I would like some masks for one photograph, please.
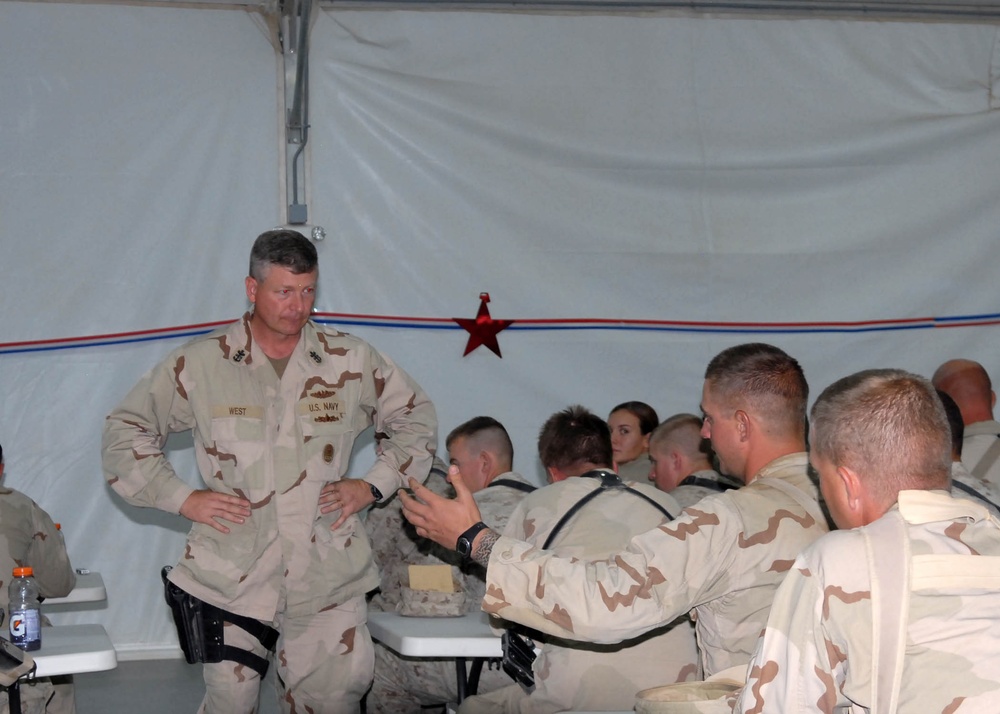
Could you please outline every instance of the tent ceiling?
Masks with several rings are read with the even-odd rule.
[[[500,0],[317,0],[321,8],[420,9],[464,9],[519,12],[524,11],[556,12],[561,11],[618,12],[645,12],[668,11],[694,15],[814,16],[859,19],[907,19],[980,22],[1000,22],[1000,0],[515,0],[507,2]],[[278,12],[284,0],[95,0],[103,4],[131,4],[198,7],[207,6],[254,10],[269,14]]]
[[[1000,0],[708,0],[517,0],[513,2],[501,2],[497,0],[319,0],[320,7],[388,7],[455,8],[505,10],[580,10],[633,12],[662,10],[685,11],[696,14],[743,14],[848,17],[860,19],[891,18],[987,21],[1000,20]]]

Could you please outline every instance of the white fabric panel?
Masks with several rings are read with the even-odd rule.
[[[993,109],[996,30],[991,26],[901,23],[401,12],[325,12],[313,33],[313,214],[337,242],[334,285],[324,282],[325,310],[399,315],[472,317],[479,291],[490,291],[494,318],[614,318],[749,322],[856,321],[996,312],[997,298],[993,277],[997,248],[1000,125]],[[581,402],[602,413],[624,399],[646,399],[663,414],[697,410],[704,365],[720,348],[745,340],[770,340],[800,357],[816,390],[860,367],[897,365],[927,374],[952,354],[970,354],[1000,376],[995,349],[996,327],[849,334],[692,334],[598,331],[501,333],[502,361],[482,349],[463,359],[464,332],[440,337],[427,383],[439,409],[443,432],[476,413],[492,413],[512,427],[520,469],[535,474],[534,437],[545,416],[568,403]]]
[[[247,238],[279,222],[281,164],[278,153],[278,62],[260,20],[247,12],[74,4],[2,2],[0,8],[0,238],[4,279],[0,281],[3,343],[107,334],[232,318],[243,311],[242,281],[247,269]],[[96,611],[82,605],[52,614],[56,622],[103,622],[122,655],[164,646],[173,654],[175,640],[159,581],[159,567],[177,561],[187,528],[179,517],[129,507],[102,483],[99,449],[103,418],[137,379],[176,341],[0,356],[0,436],[7,462],[5,482],[30,494],[63,525],[74,565],[101,571],[110,592],[107,606]],[[195,474],[191,449],[180,450],[176,462],[183,475]]]
[[[322,11],[312,30],[309,221],[324,226],[318,311],[437,319],[475,316],[480,291],[489,291],[493,317],[519,320],[592,318],[735,322],[859,321],[999,312],[993,276],[997,247],[1000,129],[995,111],[995,27],[970,25],[439,12]],[[0,208],[2,343],[178,326],[234,318],[245,308],[242,283],[251,238],[282,220],[276,77],[280,64],[258,19],[241,11],[0,2]],[[899,366],[927,374],[953,354],[977,358],[1000,379],[995,326],[848,333],[810,332],[777,334],[611,330],[508,329],[499,336],[503,360],[482,348],[463,358],[467,334],[440,321],[429,326],[349,326],[398,361],[426,388],[438,406],[442,437],[461,420],[486,412],[507,423],[517,448],[515,468],[539,480],[534,438],[543,419],[576,401],[604,414],[619,401],[643,398],[660,412],[697,411],[704,365],[719,349],[746,340],[772,341],[800,358],[816,392],[838,376],[869,366]],[[29,493],[63,523],[75,563],[102,571],[112,595],[106,608],[60,614],[61,621],[102,621],[125,656],[171,648],[174,641],[157,580],[159,565],[176,561],[186,528],[179,518],[127,506],[100,482],[99,438],[103,417],[135,380],[180,340],[0,355],[0,439],[6,448],[9,483]],[[190,442],[180,437],[168,449],[179,472],[196,483]],[[360,477],[373,457],[366,437],[350,473]]]

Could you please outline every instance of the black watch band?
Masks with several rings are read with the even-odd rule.
[[[379,502],[383,500],[383,496],[380,490],[373,484],[369,483],[370,491],[376,502]]]
[[[473,542],[478,534],[483,530],[489,529],[484,522],[480,521],[475,524],[465,531],[458,537],[455,549],[458,553],[464,557],[470,557],[472,549]]]

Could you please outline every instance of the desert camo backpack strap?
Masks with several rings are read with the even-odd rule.
[[[908,626],[911,583],[911,551],[906,522],[898,510],[891,510],[875,522],[862,529],[871,584],[872,616],[872,701],[871,714],[894,714],[897,710]]]
[[[982,479],[986,473],[990,470],[1000,457],[1000,436],[998,436],[972,469],[970,469],[970,473],[977,479]]]

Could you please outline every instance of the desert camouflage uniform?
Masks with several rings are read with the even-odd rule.
[[[743,485],[737,478],[721,474],[714,470],[706,469],[689,475],[670,493],[683,509],[697,503],[707,496],[733,489],[738,489]]]
[[[440,560],[430,552],[431,542],[418,536],[413,526],[403,517],[399,498],[394,494],[380,503],[372,506],[365,515],[364,523],[380,574],[380,588],[370,595],[368,603],[372,611],[396,611],[400,602],[400,588],[407,580],[407,566],[411,564],[440,564]],[[454,492],[447,480],[447,466],[435,456],[433,465],[425,479],[416,479],[433,492],[443,497],[454,498]]]
[[[460,582],[466,595],[465,612],[479,612],[485,592],[485,570],[479,565],[462,559],[454,550],[446,549],[416,535],[412,527],[402,516],[397,499],[378,511],[393,511],[386,514],[371,512],[369,518],[376,517],[369,530],[382,570],[382,593],[371,600],[371,609],[398,609],[400,585],[405,581],[406,565],[451,563],[454,578]],[[379,643],[375,643],[375,679],[366,701],[369,714],[417,714],[423,706],[457,700],[456,660],[402,657]],[[504,527],[526,492],[495,482],[505,480],[527,483],[519,474],[508,472],[496,477],[493,484],[473,494],[484,521]],[[511,679],[495,662],[483,666],[478,688],[478,692],[488,692],[511,683]],[[425,485],[443,496],[451,486],[433,471]]]
[[[8,589],[14,567],[31,567],[42,597],[61,597],[67,595],[75,585],[76,577],[69,560],[63,536],[48,514],[30,498],[21,492],[5,487],[0,487],[0,604],[5,614],[0,620],[4,637],[8,637],[9,598]],[[49,678],[25,681],[20,688],[23,714],[70,714],[76,710],[71,678],[63,677],[54,681]],[[8,699],[6,693],[0,692],[0,712],[8,712]],[[43,625],[49,624],[43,616]],[[44,643],[45,633],[41,635]]]
[[[487,572],[487,593],[483,610],[552,634],[593,642],[612,643],[640,635],[694,609],[698,642],[705,676],[748,662],[758,635],[765,625],[774,592],[800,551],[829,529],[817,503],[818,490],[808,476],[808,456],[803,452],[777,458],[759,471],[748,486],[708,497],[684,511],[676,520],[633,537],[626,548],[604,560],[588,562],[561,557],[520,541],[503,536],[494,544]],[[782,488],[794,487],[795,498]]]
[[[205,524],[193,523],[183,555],[171,574],[171,580],[193,595],[229,611],[276,624],[282,632],[275,653],[282,710],[311,708],[316,712],[353,711],[370,682],[373,663],[364,595],[380,583],[361,518],[354,514],[336,532],[330,529],[340,512],[320,514],[318,500],[323,485],[344,478],[356,436],[374,424],[378,459],[364,478],[388,496],[404,485],[407,474],[423,476],[429,470],[436,441],[436,419],[432,403],[409,376],[365,342],[330,328],[307,323],[280,379],[268,359],[252,338],[248,313],[242,320],[184,345],[144,376],[107,419],[104,436],[104,467],[109,484],[130,503],[176,513],[194,489],[177,476],[161,450],[169,433],[192,429],[198,466],[207,488],[244,497],[251,502],[251,516],[244,524],[226,523],[231,532],[225,535]],[[227,713],[249,711],[257,703],[258,674],[230,661],[205,666],[207,683],[229,682],[220,708]],[[206,696],[206,711],[215,712],[215,692]],[[227,628],[227,639],[238,636],[238,628]]]
[[[629,485],[642,484],[648,484],[651,465],[647,453],[643,453],[638,458],[617,467],[617,472],[620,478]]]
[[[882,610],[872,599],[863,529],[831,532],[801,554],[777,593],[766,630],[752,659],[750,674],[736,711],[746,713],[869,712],[872,702],[873,607]],[[909,596],[909,612],[898,709],[899,714],[977,713],[994,714],[1000,710],[1000,590],[996,573],[983,578],[945,579],[914,578]],[[882,518],[903,518],[909,538],[913,574],[922,563],[972,565],[974,572],[997,571],[1000,554],[1000,525],[978,503],[950,498],[944,491],[901,491],[898,506]],[[904,578],[901,571],[882,575]],[[906,611],[902,603],[890,611]]]
[[[517,683],[491,694],[467,699],[460,708],[461,714],[545,714],[569,709],[584,710],[631,709],[637,690],[659,685],[700,678],[694,632],[686,616],[669,627],[622,645],[593,645],[553,637],[540,640],[541,651],[533,665],[535,684],[530,694]],[[582,506],[560,529],[551,544],[552,551],[564,557],[589,558],[607,557],[626,545],[632,536],[660,525],[666,519],[658,509],[639,496],[621,489],[607,490]],[[565,513],[586,496],[601,487],[601,479],[581,476],[554,483],[525,497],[503,532],[508,536],[542,546]],[[631,486],[662,506],[672,517],[680,514],[679,506],[671,496],[645,483]]]
[[[975,473],[975,468],[986,452],[1000,437],[1000,422],[992,420],[965,425],[962,452],[962,462],[970,473]],[[1000,458],[997,458],[982,477],[992,483],[996,489],[1000,489]]]
[[[996,487],[992,482],[972,476],[961,462],[953,462],[951,470],[952,484],[951,493],[952,497],[969,499],[987,507],[994,515],[1000,517],[1000,483]],[[970,494],[969,489],[975,492]]]

